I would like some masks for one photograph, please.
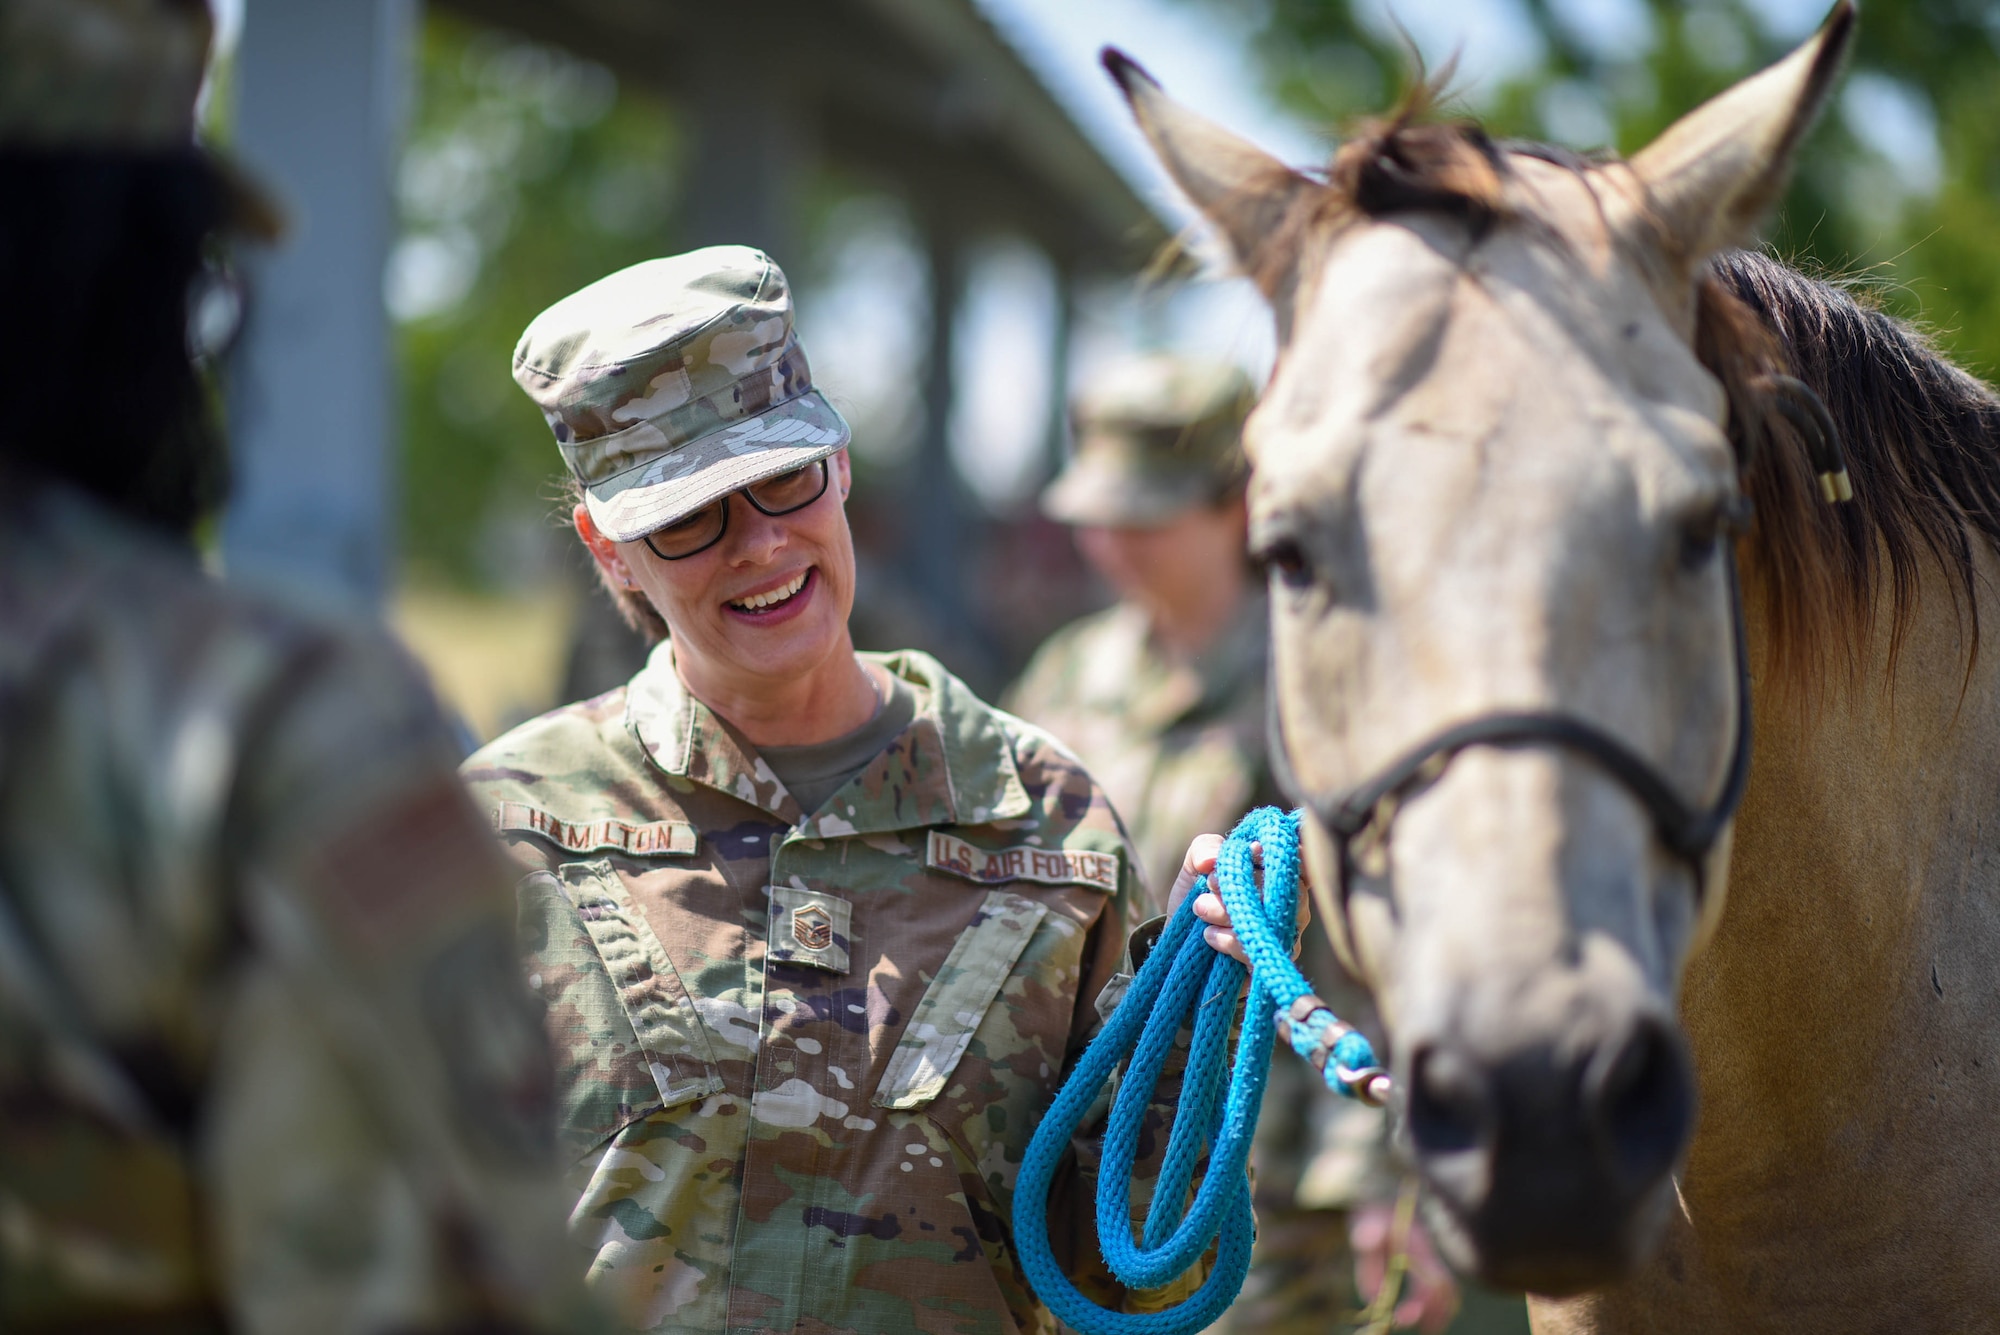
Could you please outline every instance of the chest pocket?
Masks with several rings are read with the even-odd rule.
[[[663,946],[607,860],[568,863],[528,877],[522,887],[524,913],[538,900],[546,930],[537,968],[559,1066],[565,1141],[582,1151],[654,1109],[679,1105],[724,1089],[704,1024]]]
[[[910,1017],[872,1100],[876,1106],[892,1109],[914,1109],[937,1098],[968,1048],[973,1035],[1048,911],[1045,904],[1006,890],[989,891],[974,921],[958,938]]]

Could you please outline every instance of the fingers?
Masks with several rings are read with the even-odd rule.
[[[1438,1335],[1448,1326],[1460,1303],[1456,1280],[1442,1263],[1421,1224],[1413,1221],[1404,1243],[1406,1253],[1405,1292],[1394,1311],[1394,1325],[1400,1329],[1418,1329],[1429,1335]],[[1373,1302],[1385,1281],[1395,1246],[1395,1204],[1385,1201],[1362,1204],[1350,1216],[1350,1243],[1355,1256],[1358,1287],[1364,1302]]]
[[[1195,837],[1189,847],[1168,898],[1167,911],[1170,915],[1177,911],[1198,877],[1212,873],[1224,839],[1220,834],[1205,833]]]
[[[1232,928],[1231,917],[1220,896],[1212,890],[1195,897],[1193,908],[1194,915],[1207,925],[1204,929],[1204,938],[1211,948],[1228,955],[1247,965],[1250,963],[1246,950]]]

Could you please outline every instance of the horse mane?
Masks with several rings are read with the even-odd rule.
[[[1724,385],[1730,407],[1729,434],[1738,451],[1754,517],[1746,542],[1770,639],[1768,667],[1775,685],[1800,703],[1815,696],[1831,673],[1854,680],[1887,593],[1891,671],[1915,611],[1926,562],[1936,562],[1969,635],[1968,675],[1979,646],[1974,535],[2000,552],[2000,396],[1938,353],[1924,335],[1834,283],[1814,279],[1762,254],[1735,250],[1713,258],[1697,280],[1696,356]],[[1294,254],[1307,237],[1399,212],[1441,212],[1464,221],[1477,237],[1509,214],[1509,154],[1522,154],[1583,172],[1597,159],[1537,143],[1497,142],[1473,121],[1433,119],[1442,80],[1419,80],[1391,115],[1361,124],[1338,150],[1316,189],[1259,250],[1252,276]],[[1817,392],[1840,429],[1855,496],[1848,504],[1822,502],[1803,442],[1760,383],[1771,374],[1793,375]]]
[[[1764,577],[1763,603],[1773,634],[1773,667],[1794,686],[1812,689],[1838,650],[1851,677],[1886,590],[1892,666],[1914,613],[1927,560],[1937,564],[1969,633],[1968,674],[1979,648],[1975,538],[2000,551],[2000,400],[1991,388],[1942,357],[1923,334],[1832,283],[1813,279],[1763,254],[1738,250],[1713,258],[1704,279],[1697,352],[1730,392],[1733,431],[1750,432],[1744,409],[1763,417],[1763,434],[1777,435],[1758,389],[1741,381],[1744,350],[1759,341],[1775,345],[1776,368],[1803,380],[1819,395],[1840,430],[1855,496],[1838,507],[1820,502],[1803,449],[1794,437],[1753,453],[1744,479],[1756,513],[1752,552]]]

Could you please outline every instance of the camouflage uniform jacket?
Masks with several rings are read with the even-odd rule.
[[[1137,887],[1120,827],[1090,777],[1042,734],[986,706],[927,655],[867,656],[918,686],[924,705],[905,733],[815,813],[803,812],[752,748],[679,683],[668,643],[626,687],[525,724],[473,756],[463,770],[524,869],[520,913],[558,1052],[562,1131],[578,1194],[570,1233],[589,1254],[592,1285],[633,1329],[685,1332],[1006,1332],[1054,1329],[1026,1286],[1010,1244],[1011,1190],[1034,1124],[1098,1020],[1092,1002],[1119,968]],[[1074,1275],[1097,1255],[1088,1229],[1055,1241]],[[1067,1224],[1089,1216],[1088,1197],[1063,1197],[1050,1213]],[[1120,1301],[1101,1274],[1085,1276],[1103,1302]]]
[[[423,684],[388,643],[265,608],[202,577],[192,559],[72,493],[17,483],[0,493],[0,1328],[357,1333],[566,1322],[546,1244],[560,1233],[549,1061],[533,1001],[513,970],[503,862],[456,783],[449,744]]]
[[[1043,644],[1005,698],[1005,707],[1071,746],[1103,785],[1131,834],[1154,899],[1163,903],[1195,834],[1227,831],[1254,805],[1280,801],[1265,762],[1265,678],[1267,623],[1265,599],[1248,595],[1237,617],[1207,652],[1194,662],[1177,661],[1159,650],[1143,610],[1124,602],[1064,627]]]

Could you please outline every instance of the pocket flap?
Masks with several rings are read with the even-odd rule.
[[[724,1089],[706,1031],[687,989],[652,928],[630,899],[629,890],[607,861],[564,864],[559,870],[563,887],[597,950],[645,1056],[663,1104],[670,1107]]]
[[[1044,904],[1009,891],[989,890],[974,921],[959,937],[907,1023],[872,1101],[877,1106],[894,1109],[913,1109],[937,1097],[967,1049],[973,1035],[1048,910]]]

